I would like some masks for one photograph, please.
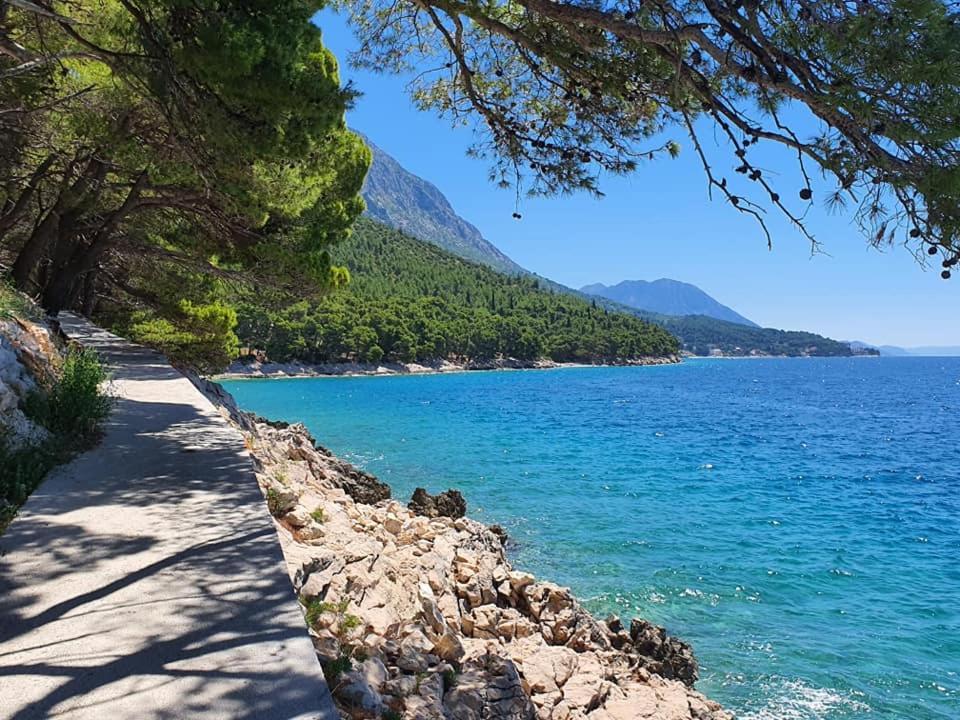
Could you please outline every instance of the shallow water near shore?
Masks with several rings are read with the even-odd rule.
[[[572,369],[417,376],[224,381],[242,407],[270,418],[305,422],[320,443],[392,484],[395,496],[405,501],[418,485],[435,492],[455,486],[465,493],[472,518],[504,524],[513,540],[514,565],[573,588],[595,613],[645,616],[692,643],[702,666],[699,688],[746,720],[814,720],[894,718],[954,720],[960,716],[960,383],[960,358],[839,358],[831,359],[767,359],[750,362],[691,360],[677,366]]]

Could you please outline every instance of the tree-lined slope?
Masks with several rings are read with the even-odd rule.
[[[629,314],[610,311],[581,298],[546,291],[535,278],[505,275],[472,263],[371,220],[361,218],[352,237],[337,248],[337,260],[350,268],[352,283],[315,304],[304,301],[277,311],[251,304],[240,306],[237,334],[244,345],[265,350],[272,361],[298,360],[319,363],[352,360],[373,361],[408,361],[447,358],[476,360],[504,356],[528,360],[548,358],[558,361],[603,362],[671,355],[679,351],[677,341],[666,331]]]
[[[724,355],[735,356],[763,355],[786,356],[849,356],[855,354],[848,343],[835,340],[813,333],[801,331],[789,331],[770,328],[751,327],[700,315],[682,316],[669,316],[637,311],[640,316],[667,329],[679,339],[685,352],[703,356],[718,352]]]

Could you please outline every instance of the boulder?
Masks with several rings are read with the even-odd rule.
[[[444,696],[445,717],[451,720],[535,720],[536,709],[524,689],[513,661],[491,654],[475,659],[456,679],[455,685]]]
[[[321,662],[331,662],[336,660],[341,655],[341,645],[338,638],[326,628],[311,633],[314,648],[317,655]]]
[[[458,662],[465,656],[465,649],[459,635],[451,629],[447,629],[445,633],[437,639],[432,650],[433,654],[449,662]]]
[[[408,508],[415,513],[429,518],[446,517],[457,519],[464,517],[467,509],[466,502],[463,496],[459,491],[451,489],[433,496],[423,488],[416,488],[409,504]]]
[[[358,671],[364,678],[370,687],[379,690],[387,680],[389,676],[387,669],[381,660],[376,657],[371,657],[360,664]]]
[[[331,476],[335,486],[345,491],[354,502],[372,505],[391,497],[391,489],[388,485],[380,481],[374,476],[336,458],[325,449],[318,447],[318,451],[325,453],[331,460],[333,472]]]
[[[393,513],[388,513],[383,522],[383,526],[386,531],[394,535],[399,535],[402,529],[403,525],[402,521]]]
[[[667,634],[665,629],[638,618],[631,621],[630,634],[633,652],[640,656],[644,668],[665,678],[679,680],[691,688],[698,678],[699,668],[690,645]]]
[[[604,669],[597,657],[591,653],[585,653],[578,656],[576,669],[563,685],[563,698],[574,708],[580,708],[586,711],[595,707],[599,701],[603,685]]]
[[[355,720],[363,720],[380,717],[384,708],[383,701],[379,693],[371,687],[363,673],[359,671],[351,671],[342,674],[334,685],[334,694],[341,705],[350,715]]]
[[[325,531],[324,526],[311,518],[307,523],[298,530],[296,534],[298,539],[302,541],[308,541],[315,540],[324,536]]]
[[[522,661],[522,672],[524,681],[532,694],[550,693],[559,690],[571,676],[577,667],[577,655],[573,650],[558,646],[545,646]]]
[[[283,516],[283,520],[295,528],[301,528],[309,524],[313,521],[309,510],[302,505],[298,504]]]
[[[291,488],[286,486],[279,480],[275,478],[270,478],[267,482],[265,494],[270,512],[276,517],[282,517],[294,509],[298,502],[299,498],[298,493]]]

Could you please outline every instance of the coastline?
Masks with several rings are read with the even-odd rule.
[[[346,377],[414,375],[430,375],[485,371],[546,370],[593,367],[624,367],[678,364],[685,359],[678,355],[658,357],[645,357],[602,363],[588,363],[558,362],[546,359],[534,360],[521,360],[513,358],[499,358],[490,360],[457,362],[437,359],[420,363],[338,363],[316,364],[293,362],[284,363],[234,362],[225,371],[214,376],[213,380],[237,380],[244,379]]]
[[[406,506],[393,497],[389,486],[319,446],[304,426],[270,421],[239,410],[232,396],[214,381],[190,377],[224,417],[242,431],[278,534],[293,585],[303,604],[309,630],[335,700],[345,718],[391,717],[472,720],[636,720],[638,715],[663,720],[732,720],[732,715],[693,688],[699,671],[691,646],[644,620],[597,619],[587,612],[569,590],[513,568],[506,556],[504,531],[467,518],[462,497],[454,491],[414,499]]]

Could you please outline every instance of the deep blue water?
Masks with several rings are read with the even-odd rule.
[[[416,485],[437,491],[456,486],[465,493],[472,517],[504,525],[514,540],[514,564],[574,588],[595,612],[645,616],[692,643],[703,667],[699,688],[745,718],[779,720],[906,718],[912,720],[957,720],[960,708],[960,358],[854,358],[842,359],[693,360],[678,366],[471,373],[440,376],[236,381],[225,383],[243,406],[266,416],[305,422],[321,443],[392,484],[396,496],[406,500]]]

